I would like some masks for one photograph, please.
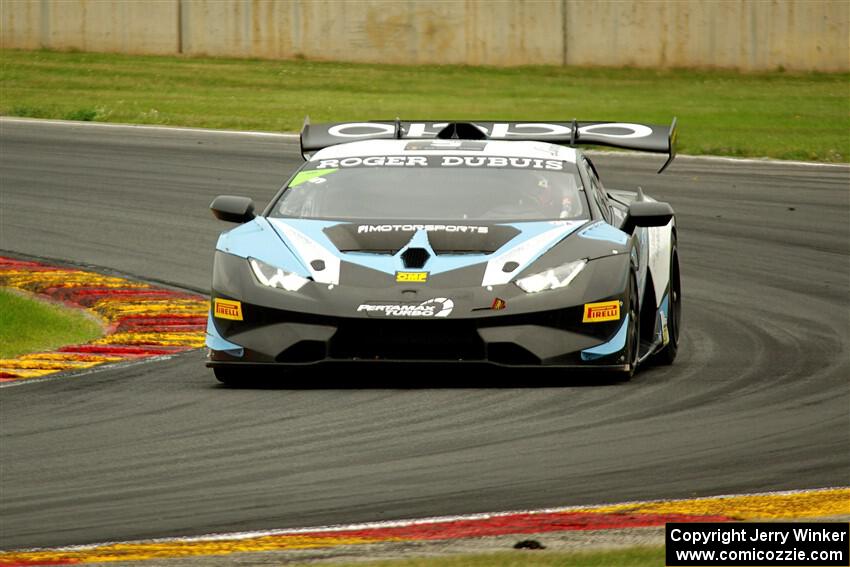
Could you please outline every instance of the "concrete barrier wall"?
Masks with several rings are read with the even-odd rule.
[[[679,0],[679,1],[591,2],[570,1],[566,3],[566,23],[567,64],[580,65],[626,65],[660,67],[720,67],[753,70],[783,68],[801,70],[850,71],[850,0]],[[593,33],[588,33],[584,25],[592,25]]]
[[[277,58],[304,57],[309,59],[399,63],[434,63],[512,65],[535,63],[559,65],[563,63],[561,1],[539,1],[486,2],[482,1],[437,2],[433,1],[390,2],[378,0],[361,0],[349,2],[318,0],[295,2],[223,2],[215,0],[189,0],[183,2],[184,44],[188,53],[216,55],[232,55]]]
[[[179,0],[0,0],[0,39],[3,47],[29,49],[43,48],[132,53],[173,54],[179,51],[178,31],[177,27]]]
[[[657,67],[720,67],[753,70],[783,68],[795,70],[850,71],[850,0],[328,0],[0,0],[0,38],[4,47],[30,49],[42,47],[132,53],[175,54],[402,63],[442,63],[480,65],[583,65]]]

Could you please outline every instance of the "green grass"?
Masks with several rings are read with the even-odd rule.
[[[477,555],[460,555],[445,557],[426,557],[380,561],[328,563],[334,567],[659,567],[665,564],[664,547],[634,547],[621,550],[586,552],[556,552],[548,550],[529,550]],[[307,564],[298,564],[291,567],[307,567]]]
[[[41,301],[0,287],[0,358],[9,358],[28,353],[49,350],[70,344],[83,343],[103,335],[103,329],[96,321],[77,310]]]
[[[107,54],[0,50],[0,112],[5,115],[274,131],[298,131],[306,114],[315,122],[403,117],[410,118],[562,120],[581,119],[667,123],[675,114],[680,120],[680,149],[681,153],[768,157],[839,162],[850,162],[850,74],[795,73],[779,72],[746,74],[730,71],[663,70],[544,67],[499,68],[452,66],[400,66],[318,62],[146,56]]]

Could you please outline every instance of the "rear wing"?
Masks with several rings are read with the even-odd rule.
[[[589,122],[577,121],[565,122],[443,121],[404,121],[400,119],[383,121],[311,124],[308,117],[304,123],[300,136],[302,154],[306,160],[315,152],[326,147],[347,142],[372,139],[408,139],[412,140],[431,139],[477,139],[539,141],[557,144],[582,145],[599,145],[647,152],[668,154],[668,158],[658,173],[664,171],[675,158],[676,124],[675,117],[670,126],[615,122]]]

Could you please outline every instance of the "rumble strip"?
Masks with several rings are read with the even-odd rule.
[[[510,535],[652,527],[659,527],[668,522],[730,522],[752,520],[786,520],[850,515],[850,488],[840,487],[814,490],[711,497],[695,499],[639,502],[589,507],[580,507],[448,517],[354,525],[211,535],[129,542],[117,542],[61,548],[0,552],[0,566],[62,565],[153,560],[175,561],[180,558],[222,556],[238,553],[279,552],[361,545],[366,555],[371,544],[477,538]]]
[[[76,371],[107,363],[115,363],[173,354],[203,346],[208,303],[203,296],[175,291],[118,277],[0,256],[0,286],[21,290],[50,300],[62,302],[71,307],[84,309],[104,322],[107,332],[105,336],[89,343],[62,347],[55,351],[23,355],[12,359],[0,359],[0,383],[42,377],[60,372]]]

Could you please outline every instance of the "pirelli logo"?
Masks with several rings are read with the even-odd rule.
[[[620,320],[620,301],[608,301],[606,302],[584,304],[584,308],[583,323],[591,323]]]
[[[411,283],[423,283],[427,282],[428,272],[403,272],[399,271],[401,272],[396,272],[396,282]]]
[[[217,298],[214,301],[214,316],[218,318],[241,321],[243,318],[241,306],[241,302],[233,300],[228,300]]]

